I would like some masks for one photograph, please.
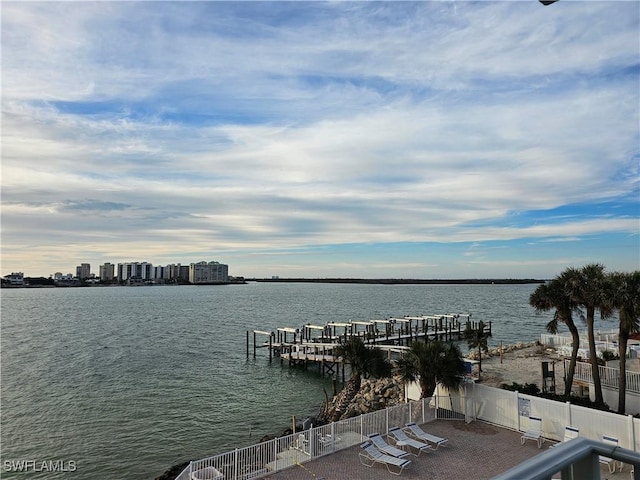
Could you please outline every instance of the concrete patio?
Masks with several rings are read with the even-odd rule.
[[[366,480],[382,478],[396,478],[430,480],[473,480],[489,479],[542,452],[555,442],[545,442],[539,450],[535,441],[529,441],[523,446],[520,442],[521,433],[504,429],[482,422],[465,423],[461,421],[436,420],[423,426],[427,432],[449,439],[449,445],[430,453],[424,453],[418,457],[410,454],[411,465],[398,477],[389,473],[384,465],[378,464],[368,467],[361,464],[358,455],[361,450],[358,445],[287,469],[264,477],[273,480]],[[601,466],[601,479],[617,480],[630,478],[630,465],[625,465],[622,472],[610,474],[606,466]]]

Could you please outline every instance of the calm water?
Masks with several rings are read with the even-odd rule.
[[[245,331],[253,329],[272,330],[280,326],[299,327],[305,323],[323,324],[328,321],[366,320],[393,316],[471,312],[474,320],[493,321],[494,333],[492,343],[536,340],[551,316],[538,316],[528,304],[528,297],[537,285],[395,285],[271,284],[253,283],[239,286],[209,287],[133,287],[56,289],[5,289],[1,291],[1,340],[2,460],[75,461],[76,472],[31,474],[2,472],[2,478],[152,479],[173,464],[210,455],[253,443],[265,434],[278,432],[290,424],[292,414],[302,418],[316,413],[323,397],[323,388],[331,392],[331,381],[316,374],[282,367],[279,361],[269,363],[266,350],[260,351],[257,359],[245,359]]]

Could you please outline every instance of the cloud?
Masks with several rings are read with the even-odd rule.
[[[3,261],[17,269],[28,257],[18,246],[27,239],[41,238],[43,252],[72,241],[95,258],[132,257],[141,252],[162,259],[188,252],[214,256],[214,252],[352,244],[395,244],[399,242],[476,242],[536,239],[555,244],[614,231],[624,235],[638,231],[638,212],[631,207],[638,198],[638,15],[632,4],[607,5],[590,2],[565,2],[543,10],[534,2],[469,3],[465,2],[275,4],[181,3],[120,2],[88,4],[52,2],[41,5],[10,3],[3,7],[3,94],[2,169]],[[420,259],[406,259],[405,266],[422,264]],[[133,241],[132,231],[145,240]]]

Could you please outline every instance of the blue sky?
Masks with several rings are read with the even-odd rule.
[[[552,277],[567,267],[600,261],[613,271],[640,269],[640,46],[640,8],[638,2],[561,1],[546,7],[535,0],[504,2],[42,2],[2,2],[2,275],[19,270],[30,276],[75,272],[75,265],[88,261],[96,273],[103,262],[148,261],[158,265],[216,260],[229,264],[231,275],[257,276],[453,278]]]

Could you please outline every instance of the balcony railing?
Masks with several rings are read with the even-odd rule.
[[[555,447],[544,452],[493,478],[493,480],[549,480],[553,478],[558,478],[556,474],[560,471],[562,480],[596,480],[601,478],[599,456],[601,455],[628,464],[635,465],[631,479],[640,480],[640,455],[630,450],[619,447],[613,447],[600,442],[584,438],[576,438],[570,441],[562,442]]]
[[[609,387],[615,389],[619,389],[619,369],[617,368],[599,365],[599,372],[602,386]],[[573,380],[577,380],[589,383],[593,383],[592,368],[590,363],[582,362],[577,362]],[[626,392],[640,394],[640,372],[626,371]],[[568,370],[570,360],[565,359],[565,371]]]

